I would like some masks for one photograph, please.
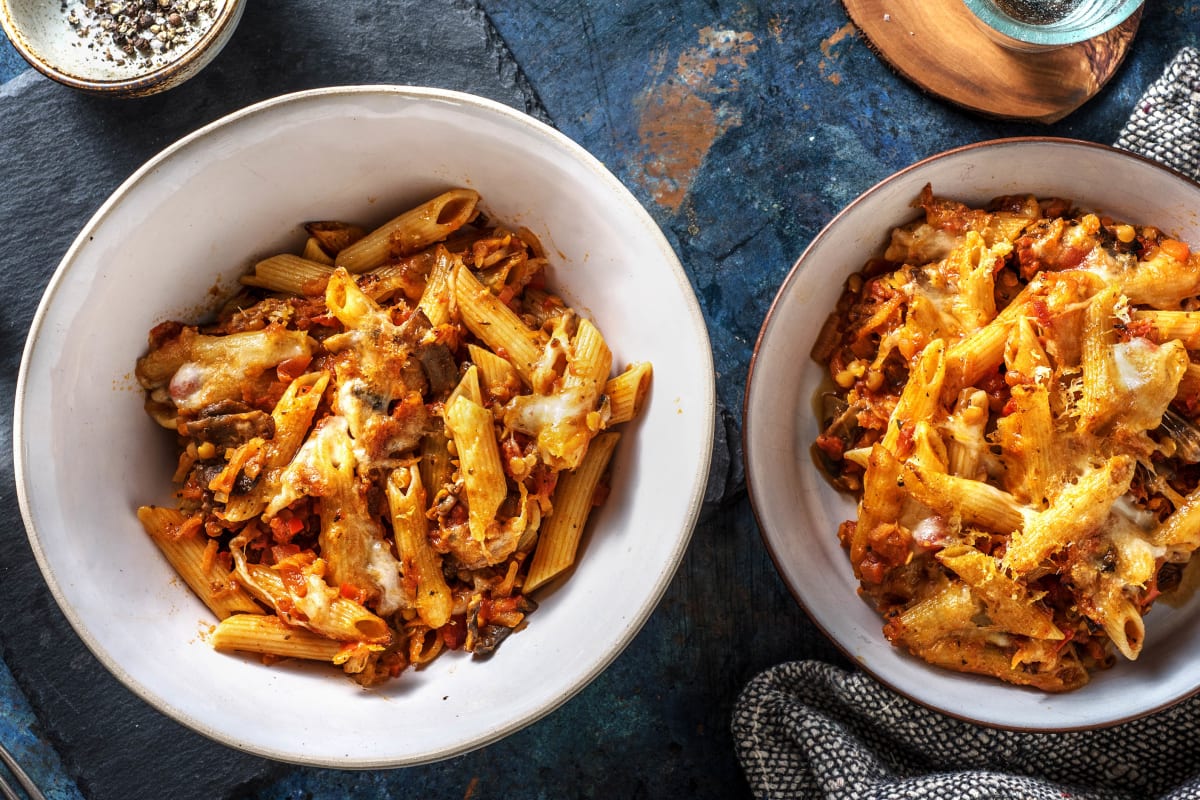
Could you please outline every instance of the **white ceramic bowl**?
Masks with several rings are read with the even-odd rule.
[[[19,497],[31,543],[46,580],[73,627],[102,662],[132,690],[170,717],[221,742],[274,759],[347,768],[389,767],[433,761],[494,741],[552,711],[596,677],[626,646],[652,612],[682,558],[702,502],[711,450],[714,409],[714,374],[706,329],[690,284],[668,242],[639,203],[601,164],[561,134],[507,106],[459,93],[402,87],[356,87],[313,91],[275,99],[233,114],[170,146],[127,180],[85,226],[60,264],[41,302],[24,352],[15,410],[15,460]],[[159,555],[133,515],[138,504],[172,502],[173,442],[146,415],[131,371],[152,326],[167,319],[194,318],[213,302],[209,289],[230,289],[254,258],[303,243],[303,221],[344,218],[372,224],[456,184],[476,188],[490,216],[537,233],[551,258],[550,282],[605,332],[618,364],[647,359],[654,363],[654,382],[643,416],[627,428],[614,463],[611,499],[597,512],[575,574],[543,595],[527,626],[482,663],[453,652],[384,686],[366,692],[333,668],[292,664],[264,667],[257,658],[216,653],[200,635],[214,620]]]
[[[857,583],[836,534],[839,522],[856,517],[854,501],[832,489],[811,460],[809,448],[820,430],[813,403],[824,369],[806,355],[840,294],[846,277],[882,251],[892,228],[919,215],[910,205],[927,182],[941,195],[971,203],[984,203],[998,195],[1024,193],[1071,198],[1079,205],[1129,221],[1155,225],[1200,246],[1200,185],[1154,163],[1110,147],[1060,139],[1033,138],[988,142],[949,151],[906,168],[871,188],[835,217],[811,243],[785,280],[761,329],[746,389],[744,433],[747,477],[751,499],[764,540],[781,576],[814,622],[853,660],[874,677],[917,702],[955,716],[993,726],[1018,729],[1063,730],[1103,726],[1166,707],[1200,688],[1200,601],[1175,609],[1159,603],[1148,616],[1145,648],[1137,662],[1119,661],[1076,692],[1054,695],[935,668],[891,645],[882,635],[883,620],[855,594]]]
[[[195,75],[215,58],[235,31],[245,7],[245,0],[214,0],[214,12],[200,17],[199,23],[188,25],[180,43],[161,54],[123,58],[121,53],[92,21],[96,18],[81,11],[83,3],[76,0],[49,2],[42,0],[0,0],[0,25],[15,48],[31,65],[46,76],[67,86],[94,94],[118,97],[137,97],[158,93],[177,86]],[[85,23],[72,26],[67,15],[74,8]],[[91,35],[81,36],[80,29],[91,29]]]

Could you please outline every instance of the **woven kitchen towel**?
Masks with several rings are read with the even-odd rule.
[[[810,661],[784,664],[767,670],[749,682],[736,703],[733,726],[738,758],[756,798],[843,798],[856,800],[969,798],[973,800],[1024,798],[1031,800],[1127,800],[1200,798],[1200,698],[1194,698],[1155,715],[1103,730],[1057,734],[1026,733],[988,729],[942,715],[896,695],[861,673],[849,673],[831,665]]]
[[[1161,798],[1172,800],[1200,797],[1200,696],[1158,714],[1103,730],[1060,734],[1023,733],[985,728],[938,714],[901,697],[866,676],[820,662],[795,662],[773,667],[752,680],[737,699],[732,724],[738,759],[756,798],[969,798],[976,800],[1008,798],[1097,800]],[[1161,76],[1142,96],[1118,138],[1117,145],[1173,167],[1194,178],[1200,178],[1200,51],[1186,47],[1172,61]]]
[[[1118,137],[1117,146],[1151,158],[1174,168],[1195,179],[1200,179],[1200,50],[1189,47],[1181,50],[1165,70],[1163,75],[1144,93]]]

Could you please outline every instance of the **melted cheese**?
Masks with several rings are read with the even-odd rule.
[[[312,355],[314,342],[302,331],[291,331],[274,327],[260,330],[213,337],[197,336],[192,342],[188,360],[177,369],[171,379],[169,389],[171,398],[180,410],[196,411],[221,400],[232,399],[243,400],[243,391],[248,384],[264,372],[290,359]]]
[[[385,616],[393,613],[408,605],[409,598],[401,583],[400,576],[400,564],[392,554],[390,545],[386,541],[378,540],[372,544],[366,569],[367,573],[374,581],[380,593],[378,601],[378,613]]]
[[[1112,401],[1120,408],[1119,417],[1124,424],[1134,431],[1151,430],[1159,425],[1163,414],[1178,391],[1178,384],[1187,368],[1188,358],[1183,346],[1176,340],[1160,346],[1140,337],[1129,341],[1115,344],[1110,350],[1115,396]]]
[[[1105,526],[1102,538],[1113,546],[1117,555],[1117,571],[1123,584],[1143,586],[1154,576],[1161,559],[1168,555],[1165,547],[1154,545],[1145,539],[1139,526],[1131,521],[1124,513],[1110,514]]]

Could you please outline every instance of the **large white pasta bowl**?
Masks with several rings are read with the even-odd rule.
[[[933,667],[890,644],[882,633],[883,621],[868,603],[856,597],[857,582],[837,535],[839,522],[856,518],[855,499],[831,488],[809,453],[820,426],[815,401],[825,379],[824,368],[807,356],[850,275],[883,251],[892,228],[918,217],[912,204],[926,183],[939,195],[978,205],[1000,195],[1028,194],[1071,199],[1080,207],[1134,223],[1153,225],[1193,245],[1200,245],[1200,185],[1156,163],[1112,147],[1064,139],[1024,138],[979,143],[939,154],[897,172],[865,192],[830,221],[800,257],[782,285],[761,328],[747,383],[744,432],[746,468],[750,496],[764,541],[784,582],[812,619],[848,657],[875,678],[918,703],[954,716],[995,727],[1049,731],[1100,727],[1143,715],[1181,700],[1200,689],[1200,599],[1175,608],[1159,603],[1148,616],[1144,650],[1134,663],[1119,658],[1114,668],[1094,674],[1090,683],[1071,693],[1051,694]]]
[[[34,554],[56,599],[84,643],[127,687],[166,715],[225,744],[273,759],[344,768],[392,767],[433,761],[488,744],[544,716],[573,697],[619,655],[653,611],[683,556],[702,504],[712,443],[715,380],[707,332],[693,291],[669,243],[640,204],[600,163],[568,138],[522,113],[481,98],[447,91],[379,86],[316,90],[274,99],[236,112],[167,148],[128,179],[86,224],[55,272],[35,317],[21,367],[15,413],[15,461],[19,498]],[[147,415],[132,371],[153,326],[168,319],[196,320],[212,308],[256,258],[301,246],[305,221],[339,219],[374,225],[455,185],[477,189],[488,217],[536,233],[550,259],[548,282],[605,333],[617,364],[646,360],[654,365],[653,383],[643,414],[626,429],[613,464],[611,499],[595,512],[574,573],[541,593],[528,625],[483,662],[452,652],[381,687],[364,690],[330,665],[262,664],[257,657],[216,653],[204,639],[214,619],[172,570],[140,527],[134,511],[144,503],[172,504],[173,441]]]

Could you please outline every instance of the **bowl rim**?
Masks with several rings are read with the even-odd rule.
[[[863,191],[829,220],[805,248],[789,270],[771,302],[756,339],[749,364],[743,399],[742,438],[743,465],[748,496],[760,537],[778,575],[812,624],[858,669],[882,685],[915,704],[957,720],[1001,730],[1043,733],[1055,733],[1102,729],[1145,717],[1174,706],[1200,693],[1200,679],[1191,690],[1152,706],[1111,719],[1087,723],[1052,726],[1038,726],[1003,723],[974,717],[966,710],[956,711],[913,696],[886,674],[869,666],[860,659],[812,613],[801,589],[786,579],[782,553],[776,549],[773,538],[763,523],[765,501],[756,490],[756,479],[751,456],[751,396],[762,389],[756,383],[756,366],[761,349],[777,316],[776,312],[785,302],[791,286],[804,268],[807,257],[838,223],[868,198],[892,183],[932,163],[985,148],[1031,144],[1048,144],[1101,151],[1142,162],[1175,178],[1182,179],[1200,191],[1200,182],[1177,170],[1145,156],[1115,146],[1066,137],[1046,136],[1021,136],[992,139],[965,144],[928,156],[892,173]],[[932,665],[924,665],[931,670],[940,669]],[[1015,692],[1023,687],[1011,687]]]
[[[715,370],[710,338],[694,289],[673,247],[647,209],[609,169],[581,145],[546,123],[500,102],[461,91],[418,86],[367,84],[324,87],[279,95],[235,110],[176,140],[151,157],[114,190],[86,222],[57,265],[39,301],[25,341],[16,382],[13,419],[13,456],[15,488],[27,539],[44,580],[60,610],[93,656],[124,686],[159,713],[215,741],[238,750],[285,763],[344,769],[373,769],[423,765],[461,755],[496,742],[548,716],[593,683],[619,657],[642,630],[676,576],[702,512],[712,457],[716,400]],[[649,591],[629,616],[624,632],[573,683],[543,704],[452,746],[407,756],[360,759],[349,757],[306,757],[303,753],[284,751],[241,739],[236,732],[217,729],[193,717],[130,675],[96,639],[66,597],[35,526],[24,453],[27,445],[24,422],[30,363],[49,308],[66,283],[74,262],[94,231],[132,188],[154,173],[160,164],[209,134],[248,117],[269,112],[278,107],[336,96],[394,96],[407,101],[457,104],[502,117],[509,123],[527,128],[534,135],[551,139],[586,167],[614,194],[643,216],[647,233],[659,248],[664,263],[683,292],[689,325],[702,338],[696,343],[707,378],[702,397],[696,398],[699,418],[705,420],[695,478],[682,520],[681,532]]]
[[[208,28],[178,56],[152,69],[127,78],[115,79],[90,78],[62,70],[53,66],[41,55],[18,25],[11,9],[11,0],[0,0],[0,26],[13,46],[28,64],[48,78],[75,89],[110,96],[136,96],[151,93],[158,87],[168,88],[174,85],[177,78],[206,65],[217,53],[213,48],[233,33],[244,11],[246,0],[226,0]]]

